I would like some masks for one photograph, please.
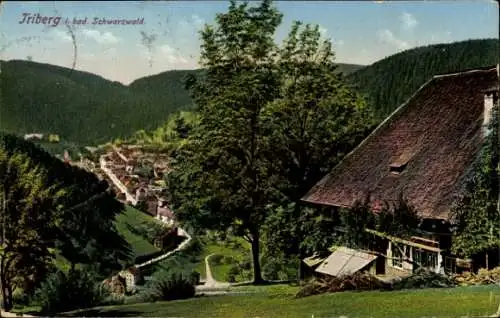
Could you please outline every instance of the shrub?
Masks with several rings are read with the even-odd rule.
[[[162,270],[156,274],[153,280],[149,286],[149,288],[145,295],[145,298],[150,301],[183,299],[190,298],[195,296],[196,274],[194,271],[187,272],[178,271]]]
[[[221,265],[222,263],[223,258],[224,260],[224,256],[219,254],[215,254],[210,257],[210,262],[214,265]]]
[[[312,279],[306,283],[300,291],[296,294],[296,298],[305,297],[318,294],[348,291],[373,290],[385,290],[390,289],[388,285],[375,277],[366,273],[356,272],[355,274],[338,277],[326,276]]]
[[[244,270],[251,270],[252,268],[252,262],[250,258],[248,257],[245,258],[239,262],[239,267]]]
[[[407,289],[430,288],[441,288],[452,287],[456,286],[455,281],[450,277],[427,270],[423,269],[419,269],[413,274],[398,281],[393,284],[393,289],[397,290],[400,289]]]
[[[288,258],[281,256],[275,256],[265,255],[263,263],[263,275],[265,279],[272,280],[294,280],[298,278],[298,271],[299,263],[297,258]]]
[[[223,264],[230,265],[234,265],[238,263],[237,261],[234,257],[230,256],[225,256],[222,261]]]
[[[230,283],[232,283],[236,282],[236,278],[241,272],[241,271],[238,265],[234,265],[232,266],[231,266],[226,274],[225,280]]]
[[[78,270],[74,270],[66,274],[62,271],[58,271],[49,275],[36,292],[35,297],[36,302],[41,306],[41,313],[51,315],[57,313],[73,310],[93,307],[102,304],[105,299],[109,294],[106,290],[100,287],[96,280],[96,274]]]
[[[242,246],[241,242],[237,241],[234,241],[231,248],[234,250],[236,250],[243,249],[243,244]]]

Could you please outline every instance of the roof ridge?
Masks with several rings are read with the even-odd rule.
[[[465,70],[459,72],[449,73],[438,74],[433,76],[433,78],[438,78],[452,76],[463,75],[476,72],[487,72],[491,71],[495,69],[496,70],[497,69],[497,65],[493,66],[492,66],[477,68]]]

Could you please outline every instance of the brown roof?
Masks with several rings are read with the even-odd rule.
[[[454,74],[436,76],[419,89],[411,99],[399,108],[338,165],[306,194],[304,201],[317,204],[342,207],[352,207],[356,201],[363,201],[369,193],[373,200],[384,200],[395,202],[401,192],[422,217],[436,219],[448,219],[448,213],[455,194],[463,188],[464,177],[479,152],[483,140],[482,125],[484,106],[484,90],[491,87],[498,80],[495,67]]]
[[[162,216],[169,217],[167,218],[173,219],[175,218],[174,214],[170,209],[169,207],[165,205],[166,206],[160,207],[158,209],[158,214]]]

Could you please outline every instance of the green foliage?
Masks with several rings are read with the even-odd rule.
[[[183,299],[190,298],[195,296],[195,288],[197,277],[196,273],[191,270],[179,270],[165,269],[158,272],[153,276],[152,283],[148,286],[148,290],[145,295],[145,299],[150,301],[169,300]]]
[[[215,265],[221,265],[223,260],[225,259],[224,255],[216,254],[210,257],[210,262],[214,264]]]
[[[188,137],[192,134],[194,129],[199,125],[199,117],[196,112],[188,111],[180,111],[171,115],[164,125],[163,125],[149,133],[143,130],[138,131],[127,141],[129,142],[144,145],[144,147],[151,151],[160,151],[175,156],[190,141]]]
[[[174,172],[169,174],[169,187],[172,197],[173,207],[180,218],[194,226],[217,230],[231,229],[240,236],[245,236],[253,244],[255,281],[262,281],[259,263],[259,247],[260,227],[266,217],[267,211],[265,207],[272,190],[268,183],[272,180],[271,176],[266,170],[263,139],[261,133],[261,111],[277,94],[279,78],[274,71],[273,56],[276,47],[273,39],[274,33],[281,21],[281,15],[271,6],[270,1],[264,1],[258,6],[250,7],[248,3],[238,4],[231,2],[228,12],[216,15],[216,26],[208,26],[201,32],[202,42],[201,62],[207,71],[202,81],[192,77],[187,83],[193,93],[200,117],[200,125],[193,131],[191,142],[176,159],[178,160]]]
[[[405,198],[401,195],[397,201],[392,204],[384,201],[380,210],[374,211],[368,198],[363,202],[359,202],[351,209],[342,209],[340,213],[340,226],[343,228],[341,236],[337,237],[337,242],[341,244],[356,248],[367,249],[376,249],[378,246],[378,238],[372,234],[365,231],[365,229],[369,229],[377,231],[384,234],[401,238],[407,238],[418,233],[421,222],[420,218],[413,207],[409,205]]]
[[[57,66],[26,61],[15,60],[13,61],[0,61],[2,69],[0,92],[2,96],[2,106],[0,110],[0,126],[8,132],[22,134],[38,131],[48,133],[58,134],[62,140],[79,144],[96,144],[111,140],[117,137],[128,138],[133,132],[143,129],[149,131],[161,126],[175,111],[191,109],[193,102],[183,85],[183,80],[189,73],[201,78],[204,70],[184,71],[169,71],[139,79],[126,86],[116,82],[112,82],[93,74]],[[498,55],[497,41],[494,39],[472,40],[448,44],[439,44],[416,48],[396,54],[366,67],[339,63],[338,70],[349,75],[349,79],[361,92],[369,97],[369,104],[381,119],[390,113],[433,75],[496,64]],[[40,115],[33,117],[34,112]]]
[[[116,218],[116,226],[117,230],[126,240],[130,245],[134,258],[141,257],[152,254],[159,251],[153,244],[153,241],[149,239],[150,229],[154,230],[155,226],[149,226],[150,223],[156,224],[152,217],[134,208],[127,206],[123,214],[118,215]],[[147,229],[145,232],[141,231],[141,229]],[[130,260],[132,263],[133,259]]]
[[[276,183],[281,195],[274,203],[272,216],[268,220],[266,241],[279,255],[283,251],[289,255],[302,255],[308,250],[320,248],[321,242],[326,242],[332,231],[320,231],[328,222],[309,213],[301,204],[300,200],[310,189],[368,134],[373,125],[372,116],[361,97],[356,94],[347,84],[334,61],[335,55],[330,42],[321,38],[318,27],[296,22],[280,49],[278,61],[278,71],[282,80],[281,95],[267,106],[264,113],[265,138],[272,154],[272,170],[276,175]]]
[[[236,276],[240,274],[240,270],[238,266],[236,265],[232,265],[229,269],[226,275],[225,280],[230,283],[235,283],[236,281]]]
[[[52,315],[58,313],[72,310],[88,308],[100,305],[108,295],[104,288],[101,288],[96,280],[97,275],[84,271],[75,270],[71,271],[67,274],[63,272],[59,271],[49,275],[35,294],[35,300],[41,307],[41,314]]]
[[[453,278],[421,268],[409,276],[405,277],[399,281],[395,282],[392,287],[393,290],[409,289],[428,288],[446,288],[455,287],[456,283]]]
[[[13,293],[17,287],[27,287],[33,284],[33,278],[38,278],[40,274],[46,271],[53,256],[54,241],[57,237],[53,234],[62,221],[62,214],[60,209],[61,199],[66,193],[56,185],[48,186],[48,174],[46,170],[39,166],[30,158],[26,155],[21,153],[9,154],[5,148],[0,147],[0,231],[1,235],[0,258],[0,279],[2,283],[2,296],[4,308],[11,309]]]
[[[298,274],[299,262],[298,258],[292,258],[286,257],[282,254],[281,256],[272,256],[264,254],[263,261],[263,276],[268,280],[281,280],[285,281],[290,280],[294,280],[298,278]]]
[[[500,211],[498,211],[499,185],[498,175],[499,171],[498,124],[498,102],[493,109],[492,120],[489,126],[490,133],[486,136],[481,154],[471,170],[468,180],[466,180],[466,189],[457,199],[456,203],[452,209],[452,213],[455,235],[452,242],[452,251],[456,254],[462,257],[467,258],[490,249],[500,247]]]
[[[54,260],[56,250],[75,267],[79,263],[94,268],[102,274],[110,273],[114,269],[121,269],[123,263],[130,259],[130,246],[116,230],[114,221],[117,214],[121,213],[123,207],[108,190],[108,183],[99,181],[95,175],[80,169],[65,164],[31,143],[10,135],[0,134],[0,162],[1,192],[6,194],[7,201],[4,209],[0,209],[6,221],[4,227],[6,238],[4,242],[2,275],[6,275],[4,285],[4,301],[8,301],[15,287],[26,288],[27,284],[21,281],[44,278],[38,272],[47,268]]]
[[[368,201],[363,202],[359,202],[351,209],[342,209],[340,213],[340,217],[343,230],[341,240],[345,245],[360,248],[366,248],[367,245],[371,243],[373,236],[365,231],[366,228],[372,229],[376,227],[377,219],[371,208]]]

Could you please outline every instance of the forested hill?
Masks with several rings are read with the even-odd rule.
[[[91,145],[129,136],[139,130],[152,130],[163,125],[173,112],[189,108],[191,101],[188,92],[184,89],[182,81],[186,74],[193,72],[200,74],[201,70],[189,71],[169,71],[139,79],[127,86],[107,80],[97,75],[52,65],[26,61],[14,60],[12,61],[0,61],[1,70],[0,81],[0,130],[21,134],[38,132],[48,134],[52,133],[60,135],[62,141],[83,145]],[[466,69],[495,65],[499,54],[497,39],[484,39],[420,47],[399,53],[365,67],[359,65],[339,64],[339,68],[360,91],[366,94],[381,119],[385,117],[431,77],[436,74],[460,71]]]
[[[136,80],[128,86],[107,80],[94,74],[52,65],[20,60],[0,61],[1,72],[0,79],[0,130],[18,134],[33,133],[58,134],[62,141],[83,145],[91,145],[109,141],[115,138],[126,137],[141,129],[150,130],[161,126],[174,111],[188,109],[191,104],[191,100],[183,85],[183,78],[190,72],[200,73],[200,70],[190,71],[186,70],[168,71]],[[346,72],[359,69],[360,65],[344,64],[339,67]]]
[[[435,75],[454,72],[481,67],[497,65],[499,57],[498,39],[481,39],[479,40],[471,40],[446,44],[431,45],[408,50],[388,57],[353,73],[348,77],[357,86],[360,91],[366,93],[379,118],[384,118],[414,93],[418,88]]]
[[[190,103],[187,92],[183,89],[181,79],[189,71],[180,71],[169,77],[168,84],[157,90],[157,94],[153,94],[146,82],[140,87],[129,87],[117,82],[112,82],[94,74],[51,65],[19,60],[0,61],[1,70],[0,81],[0,130],[18,134],[33,133],[58,134],[62,140],[85,145],[90,145],[105,142],[117,137],[124,137],[139,129],[152,129],[159,126],[174,112]]]

